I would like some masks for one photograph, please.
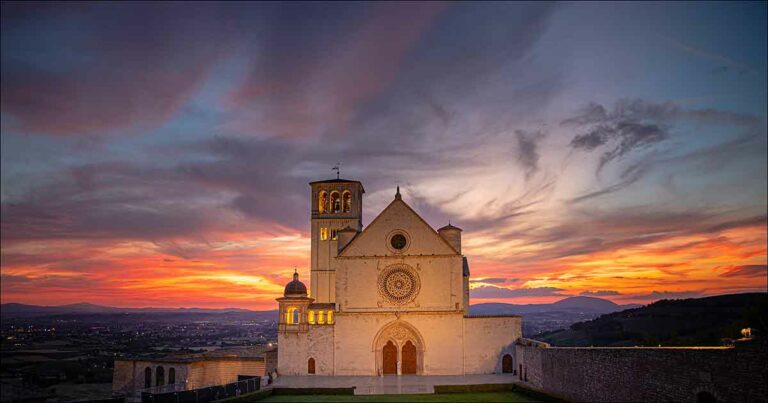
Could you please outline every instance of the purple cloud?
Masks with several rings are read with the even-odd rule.
[[[553,287],[525,288],[511,289],[502,287],[490,286],[481,286],[470,290],[470,294],[471,298],[477,298],[481,299],[490,298],[508,298],[531,297],[560,296],[564,296],[559,292],[563,289]]]

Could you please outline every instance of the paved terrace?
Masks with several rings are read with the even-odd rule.
[[[509,374],[497,375],[435,376],[404,375],[400,376],[279,376],[272,386],[276,388],[346,388],[355,387],[354,395],[403,394],[434,393],[434,385],[464,385],[487,384],[510,384],[516,380],[515,376]]]

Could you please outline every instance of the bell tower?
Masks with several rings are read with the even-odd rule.
[[[335,288],[336,278],[333,260],[338,254],[338,232],[342,229],[349,227],[358,232],[362,230],[362,198],[364,190],[361,182],[339,178],[337,173],[336,179],[311,182],[311,270],[310,295],[316,303],[335,303]]]

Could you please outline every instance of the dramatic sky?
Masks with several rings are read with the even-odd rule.
[[[2,2],[2,302],[53,304],[84,302],[121,306],[185,306],[272,309],[295,265],[306,280],[309,268],[309,181],[330,178],[335,162],[342,162],[342,176],[365,183],[364,225],[391,201],[399,183],[405,200],[436,228],[450,222],[463,228],[463,247],[472,267],[472,302],[547,302],[573,295],[601,296],[620,303],[766,290],[767,194],[766,3],[399,3],[18,4]]]

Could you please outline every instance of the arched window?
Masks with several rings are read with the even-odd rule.
[[[347,213],[351,212],[351,200],[352,196],[350,191],[344,191],[342,195],[343,207],[343,213]]]
[[[308,323],[313,324],[315,323],[315,312],[311,310],[309,311],[308,312]]]
[[[158,366],[156,370],[156,386],[162,386],[164,383],[164,369],[162,366]]]
[[[315,369],[315,362],[314,358],[309,358],[308,361],[308,374],[315,374],[316,370]]]
[[[175,369],[173,368],[169,368],[168,375],[168,384],[175,384]]]
[[[150,367],[146,367],[144,373],[145,371],[145,380],[144,387],[149,389],[152,385],[152,371]]]
[[[299,310],[295,307],[291,307],[286,310],[286,323],[289,324],[299,324],[300,314]]]
[[[318,324],[324,324],[325,322],[324,315],[324,311],[318,311],[317,314],[318,314],[317,321]]]
[[[341,212],[341,202],[339,192],[335,191],[333,191],[330,195],[330,209],[332,213],[337,213]]]
[[[330,310],[328,311],[327,312],[327,323],[329,324],[333,324],[333,312],[334,311]]]
[[[318,199],[318,212],[321,214],[325,214],[327,211],[328,201],[328,197],[327,192],[323,191],[322,190],[319,194]]]

